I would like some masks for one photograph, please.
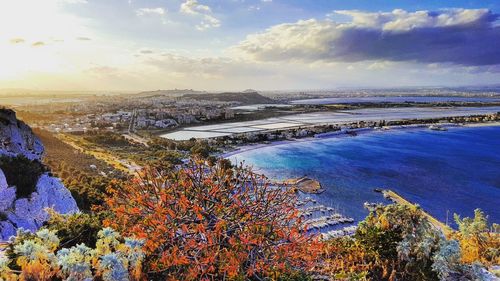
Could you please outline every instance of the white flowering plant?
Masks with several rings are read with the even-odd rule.
[[[41,229],[35,234],[19,229],[17,235],[11,239],[9,248],[5,255],[0,255],[0,280],[51,280],[55,278],[69,281],[97,279],[107,281],[139,280],[142,275],[141,267],[144,256],[142,249],[144,241],[131,238],[122,238],[120,234],[110,228],[105,228],[98,232],[98,238],[95,249],[89,247],[84,244],[79,244],[69,248],[60,248],[59,239],[54,230]]]

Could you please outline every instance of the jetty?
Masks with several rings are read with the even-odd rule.
[[[383,193],[384,197],[395,203],[412,207],[416,207],[417,205],[407,200],[395,192],[391,190],[385,190],[381,193]],[[447,225],[438,220],[432,216],[424,210],[422,210],[422,211],[424,215],[435,228],[439,230],[446,236],[447,236],[453,232],[453,229]]]
[[[305,176],[297,178],[285,180],[282,184],[294,187],[301,191],[305,193],[311,193],[316,194],[320,193],[324,191],[324,189],[322,189],[321,185],[318,181]]]

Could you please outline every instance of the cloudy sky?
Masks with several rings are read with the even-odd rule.
[[[146,90],[180,88],[192,88],[202,90],[242,90],[248,88],[263,90],[294,89],[328,89],[340,87],[372,87],[500,84],[500,0],[453,0],[448,1],[422,0],[164,0],[0,0],[0,88],[19,88],[65,90]]]

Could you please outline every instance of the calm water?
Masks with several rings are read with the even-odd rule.
[[[237,154],[230,157],[232,161],[243,161],[271,178],[281,179],[306,175],[319,180],[326,191],[319,195],[313,195],[320,203],[338,208],[346,214],[358,220],[363,219],[368,212],[363,208],[363,202],[386,202],[379,193],[372,191],[377,187],[393,189],[409,200],[418,203],[426,210],[439,219],[445,222],[448,210],[451,223],[453,213],[458,213],[464,216],[472,216],[474,208],[480,208],[488,214],[491,222],[500,223],[500,142],[500,127],[477,127],[475,128],[452,128],[445,132],[424,129],[404,130],[397,130],[386,132],[374,132],[352,137],[332,138],[270,146]]]

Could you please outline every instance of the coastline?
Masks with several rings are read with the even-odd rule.
[[[353,137],[363,134],[378,132],[386,132],[404,130],[412,130],[425,129],[432,125],[436,125],[436,123],[426,123],[422,124],[416,124],[400,125],[386,126],[380,129],[376,129],[371,127],[357,128],[345,128],[339,131],[336,131],[318,134],[313,137],[298,138],[283,140],[269,141],[265,143],[244,144],[244,145],[237,146],[233,149],[227,150],[217,156],[228,159],[227,158],[246,152],[266,147],[270,147],[302,142],[309,142],[322,139],[336,138]],[[461,127],[466,128],[500,126],[500,122],[482,122],[478,123],[468,123],[464,124],[450,123],[442,123],[438,125],[444,128],[450,128]]]
[[[485,122],[481,123],[469,123],[462,125],[465,127],[485,127],[496,126],[500,126],[500,122]]]

